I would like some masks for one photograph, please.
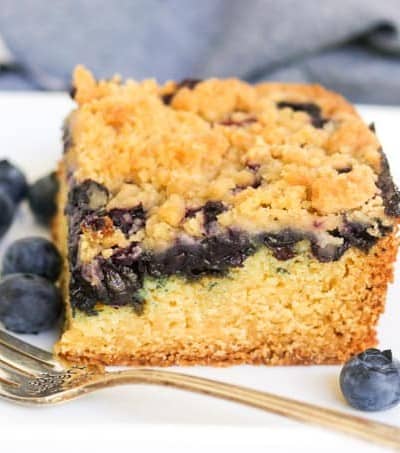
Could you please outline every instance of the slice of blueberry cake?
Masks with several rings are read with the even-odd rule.
[[[159,86],[154,80],[121,82],[120,78],[98,81],[83,67],[75,69],[73,96],[78,106],[66,120],[64,128],[65,152],[58,171],[60,188],[54,235],[65,259],[63,280],[67,317],[66,328],[55,350],[66,361],[151,365],[256,363],[281,364],[338,363],[376,343],[375,327],[383,308],[397,249],[396,229],[400,214],[400,196],[391,178],[387,161],[374,132],[343,98],[318,86],[271,83],[252,86],[235,79],[188,80]]]

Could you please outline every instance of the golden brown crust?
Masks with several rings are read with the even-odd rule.
[[[370,347],[375,347],[377,342],[375,332],[371,332],[370,336],[357,343],[345,345],[345,349],[339,344],[331,344],[333,349],[321,351],[310,351],[307,346],[298,349],[286,350],[279,355],[271,353],[270,345],[258,345],[251,349],[247,349],[231,352],[217,351],[216,353],[210,352],[203,356],[186,354],[179,351],[159,351],[139,356],[123,352],[113,355],[92,352],[85,355],[77,355],[72,351],[68,351],[59,355],[60,359],[66,363],[95,364],[110,366],[189,366],[197,365],[212,366],[227,366],[248,364],[253,365],[312,365],[335,364],[343,363],[350,357]]]

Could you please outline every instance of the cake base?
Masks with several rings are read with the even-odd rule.
[[[398,241],[394,232],[381,239],[367,254],[354,248],[349,249],[338,261],[322,263],[312,258],[307,241],[300,244],[301,253],[289,261],[278,261],[266,247],[246,259],[243,267],[232,269],[226,277],[206,277],[189,282],[179,277],[157,280],[145,280],[143,295],[146,301],[144,313],[138,316],[131,307],[101,307],[97,315],[89,316],[78,311],[74,315],[68,310],[66,329],[56,347],[56,353],[63,361],[112,365],[146,365],[157,366],[180,365],[199,365],[267,364],[276,365],[309,364],[332,364],[344,362],[352,355],[376,344],[376,323],[384,308],[387,285],[391,280]]]

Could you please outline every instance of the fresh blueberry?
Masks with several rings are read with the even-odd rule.
[[[27,237],[16,241],[9,246],[4,255],[2,263],[2,271],[3,275],[15,273],[28,273],[38,275],[52,281],[56,281],[61,271],[62,260],[57,248],[47,239],[39,237]]]
[[[27,194],[28,186],[25,176],[21,170],[7,160],[0,160],[0,186],[9,196],[12,200],[16,203],[20,202]]]
[[[3,279],[0,283],[0,320],[8,330],[18,333],[37,333],[48,329],[52,327],[58,318],[61,312],[61,295],[57,287],[47,280],[39,276],[30,274],[11,274]]]
[[[56,202],[56,197],[58,190],[58,183],[55,172],[50,173],[50,174],[39,179],[29,188],[28,197],[31,209],[37,221],[42,224],[48,225],[55,214],[57,209]]]
[[[343,366],[340,376],[340,386],[343,394],[348,403],[354,408],[365,411],[377,411],[387,409],[394,406],[400,402],[400,362],[393,360],[391,350],[381,351],[377,349],[368,349],[352,358]]]
[[[14,202],[10,199],[9,195],[0,188],[0,214],[1,212],[0,219],[0,239],[7,232],[11,225],[14,217],[15,207]]]

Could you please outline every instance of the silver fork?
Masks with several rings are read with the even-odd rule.
[[[329,428],[373,442],[400,450],[400,429],[394,426],[384,424],[271,394],[194,376],[156,369],[137,368],[120,371],[106,371],[103,367],[91,366],[79,366],[64,368],[55,360],[51,353],[28,344],[0,330],[0,396],[14,402],[29,405],[49,405],[68,401],[103,388],[124,384],[148,384],[168,386],[209,395],[241,403],[291,418]]]

